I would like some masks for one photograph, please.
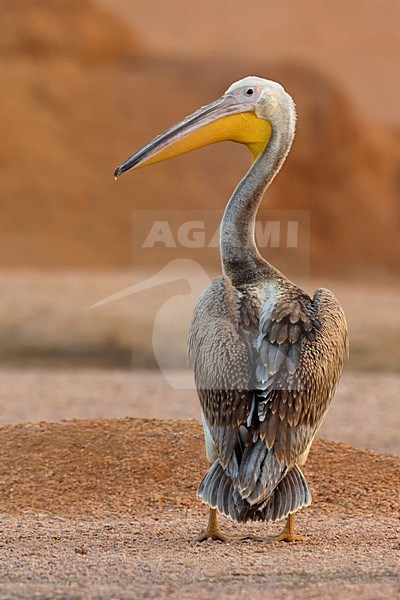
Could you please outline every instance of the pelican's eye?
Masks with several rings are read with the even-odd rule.
[[[250,96],[254,93],[254,89],[252,88],[248,88],[245,93],[246,95]]]

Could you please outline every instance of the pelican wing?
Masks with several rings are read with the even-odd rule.
[[[251,351],[245,339],[241,334],[239,328],[240,296],[227,277],[215,278],[201,296],[195,309],[189,334],[189,354],[193,360],[196,384],[202,409],[203,416],[214,446],[214,455],[209,454],[209,461],[219,459],[224,468],[228,464],[234,452],[235,446],[240,442],[239,429],[248,419],[253,401],[252,384],[252,362]]]
[[[314,419],[305,419],[313,399],[311,380],[313,374],[304,368],[304,353],[316,339],[317,332],[321,325],[317,312],[317,306],[311,298],[301,290],[294,288],[286,291],[284,296],[277,301],[272,310],[268,307],[261,312],[258,335],[256,343],[255,370],[256,379],[257,433],[265,442],[268,448],[273,450],[279,462],[288,465],[293,465],[311,441],[315,427]]]

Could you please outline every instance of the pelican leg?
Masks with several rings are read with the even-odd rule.
[[[209,519],[206,530],[201,534],[195,538],[195,541],[202,542],[210,538],[215,541],[223,541],[221,542],[234,541],[248,540],[259,541],[263,541],[263,538],[254,536],[249,534],[247,535],[238,535],[226,534],[219,528],[216,509],[210,508]]]
[[[294,528],[294,514],[290,514],[287,519],[285,526],[281,533],[274,536],[267,537],[267,540],[272,541],[283,541],[287,542],[302,541],[307,541],[307,538],[295,533]]]

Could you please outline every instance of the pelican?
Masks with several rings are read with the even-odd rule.
[[[317,431],[334,395],[348,351],[348,334],[345,316],[339,303],[331,291],[323,288],[316,290],[312,298],[264,259],[257,249],[254,236],[256,214],[264,193],[284,163],[295,135],[296,110],[293,100],[279,83],[252,76],[233,83],[220,98],[201,108],[151,141],[129,157],[115,170],[115,178],[124,172],[146,166],[219,141],[232,141],[248,145],[252,159],[251,167],[235,189],[226,207],[221,224],[220,241],[222,275],[214,279],[200,297],[194,312],[189,332],[189,354],[193,362],[196,385],[200,402],[209,469],[198,487],[197,495],[209,508],[208,526],[197,540],[251,539],[290,542],[306,539],[294,531],[294,514],[311,503],[311,495],[302,470]],[[217,518],[218,512],[238,523],[258,520],[270,522],[286,518],[284,529],[276,536],[229,535],[220,529]]]

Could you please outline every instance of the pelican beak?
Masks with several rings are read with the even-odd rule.
[[[248,100],[239,99],[235,93],[227,93],[220,98],[208,105],[201,108],[149,142],[126,159],[114,172],[115,179],[122,173],[168,159],[220,141],[232,141],[247,145],[254,161],[268,142],[271,132],[271,125],[267,120],[257,117],[255,113],[255,103]]]

